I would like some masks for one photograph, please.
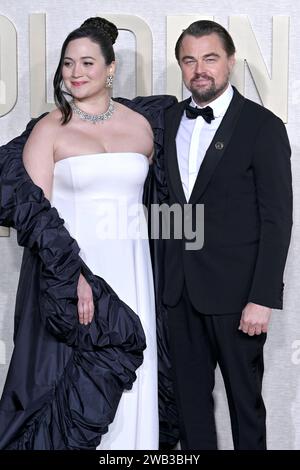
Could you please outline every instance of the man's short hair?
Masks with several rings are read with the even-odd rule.
[[[175,55],[178,62],[179,60],[179,54],[182,41],[185,36],[190,35],[196,37],[200,37],[212,34],[214,33],[218,35],[223,44],[223,45],[228,57],[233,55],[236,51],[234,43],[232,38],[228,32],[224,27],[217,23],[213,21],[207,20],[201,20],[194,22],[186,29],[182,32],[177,41],[175,48]]]

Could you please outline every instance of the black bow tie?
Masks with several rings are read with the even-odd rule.
[[[186,107],[186,117],[190,119],[195,119],[199,116],[202,116],[205,121],[210,124],[214,117],[213,109],[212,108],[208,106],[204,108],[195,108],[188,104]]]

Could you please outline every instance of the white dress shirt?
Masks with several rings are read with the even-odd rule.
[[[176,137],[177,157],[182,184],[187,202],[190,197],[203,159],[228,108],[233,96],[233,87],[229,84],[225,91],[215,100],[208,104],[213,110],[215,119],[208,123],[200,115],[195,119],[191,119],[187,118],[185,112],[182,117]],[[199,107],[192,98],[191,106]]]

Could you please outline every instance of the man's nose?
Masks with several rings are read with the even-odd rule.
[[[196,74],[200,74],[199,75],[205,71],[205,66],[201,60],[197,60],[199,61],[196,61],[195,66],[195,70],[194,70]]]

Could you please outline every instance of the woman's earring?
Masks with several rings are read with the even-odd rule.
[[[113,86],[113,77],[114,79],[113,75],[108,75],[106,79],[106,87],[108,88],[112,88]]]

